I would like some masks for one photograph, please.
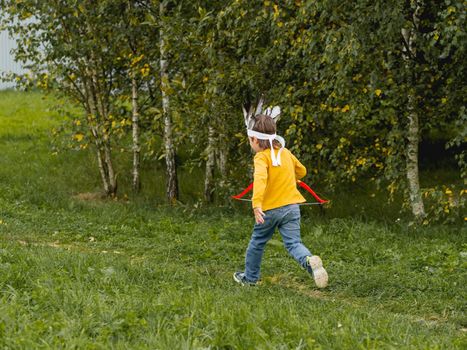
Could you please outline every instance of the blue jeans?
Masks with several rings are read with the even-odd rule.
[[[263,254],[266,243],[271,239],[277,227],[282,237],[284,245],[289,253],[302,267],[307,268],[306,257],[312,255],[308,249],[303,245],[300,235],[300,210],[298,204],[293,204],[265,211],[264,224],[255,224],[250,242],[246,251],[245,276],[246,280],[250,282],[256,282],[260,276],[260,267]]]

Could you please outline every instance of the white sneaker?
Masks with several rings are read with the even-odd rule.
[[[245,275],[243,272],[235,272],[233,275],[233,279],[238,283],[243,286],[255,286],[256,284],[256,282],[250,282],[246,280]]]
[[[328,284],[328,275],[326,271],[323,266],[322,259],[318,256],[307,256],[306,261],[312,272],[312,276],[318,288],[325,288]]]

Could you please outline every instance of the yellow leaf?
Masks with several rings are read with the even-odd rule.
[[[382,91],[380,89],[376,89],[375,92],[376,95],[379,96],[381,95]]]
[[[321,144],[317,144],[315,147],[319,150],[321,150],[323,147],[323,145]]]
[[[73,137],[76,141],[81,142],[83,140],[84,136],[82,133],[78,133],[73,136]]]
[[[150,66],[146,63],[140,70],[141,75],[144,77],[148,76],[150,71]]]
[[[348,104],[344,106],[341,110],[341,112],[345,112],[344,113],[350,110],[350,106]]]
[[[365,165],[365,164],[367,160],[364,158],[358,158],[357,161],[357,165]]]
[[[276,4],[273,5],[274,13],[274,19],[275,19],[279,16],[279,12],[278,5]]]

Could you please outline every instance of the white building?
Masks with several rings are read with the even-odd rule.
[[[12,72],[16,73],[20,73],[24,72],[20,64],[14,61],[13,57],[10,53],[12,49],[16,47],[15,41],[9,37],[7,31],[0,31],[0,77],[5,73]],[[0,90],[5,88],[14,87],[14,83],[10,82],[6,82],[0,81]]]

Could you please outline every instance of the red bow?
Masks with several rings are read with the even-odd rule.
[[[301,187],[310,193],[317,201],[316,203],[299,203],[302,205],[321,205],[329,202],[329,200],[325,200],[320,198],[309,186],[302,181],[298,180],[297,182],[300,187]],[[240,193],[236,195],[230,196],[233,198],[239,200],[247,201],[251,201],[251,199],[245,199],[241,197],[243,197],[249,192],[253,189],[253,183],[252,183]]]

